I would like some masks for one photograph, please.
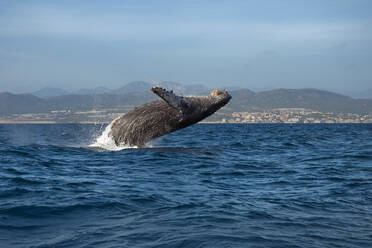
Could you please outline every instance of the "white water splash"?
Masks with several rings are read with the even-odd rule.
[[[115,143],[115,142],[111,136],[109,134],[111,130],[112,125],[115,121],[117,119],[115,119],[108,125],[102,133],[96,140],[94,143],[89,145],[89,147],[98,148],[105,149],[103,150],[119,151],[124,149],[133,148],[137,148],[139,147],[134,146],[130,146],[120,145],[118,147]]]

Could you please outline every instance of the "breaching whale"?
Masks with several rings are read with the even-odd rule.
[[[227,91],[214,90],[207,96],[180,96],[161,87],[151,87],[152,92],[158,95],[162,100],[150,102],[135,108],[129,112],[117,118],[111,122],[111,130],[109,134],[114,140],[116,145],[135,146],[142,146],[153,139],[194,124],[211,115],[228,103],[231,97]]]

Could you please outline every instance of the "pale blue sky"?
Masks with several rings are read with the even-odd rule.
[[[218,1],[148,1],[141,0],[123,1],[44,1],[0,0],[0,91],[21,92],[30,92],[46,86],[63,88],[69,90],[102,86],[115,88],[134,80],[156,81],[169,80],[186,84],[201,83],[211,87],[234,86],[256,89],[289,88],[316,88],[343,91],[357,88],[363,90],[372,88],[372,0],[314,0]]]

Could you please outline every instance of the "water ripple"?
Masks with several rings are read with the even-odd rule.
[[[372,166],[372,125],[334,125],[232,124],[196,125],[155,140],[146,148],[111,151],[88,147],[103,130],[102,126],[70,124],[57,125],[0,125],[0,247],[369,247],[372,242]]]

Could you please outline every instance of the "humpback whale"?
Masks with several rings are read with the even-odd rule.
[[[116,145],[137,146],[141,147],[146,143],[156,138],[186,127],[196,123],[211,115],[228,103],[231,97],[227,91],[214,90],[207,96],[182,96],[176,95],[173,91],[169,91],[161,87],[152,87],[151,91],[160,97],[161,100],[150,102],[135,108],[129,112],[117,118],[111,122],[111,130],[109,134],[115,142]]]

